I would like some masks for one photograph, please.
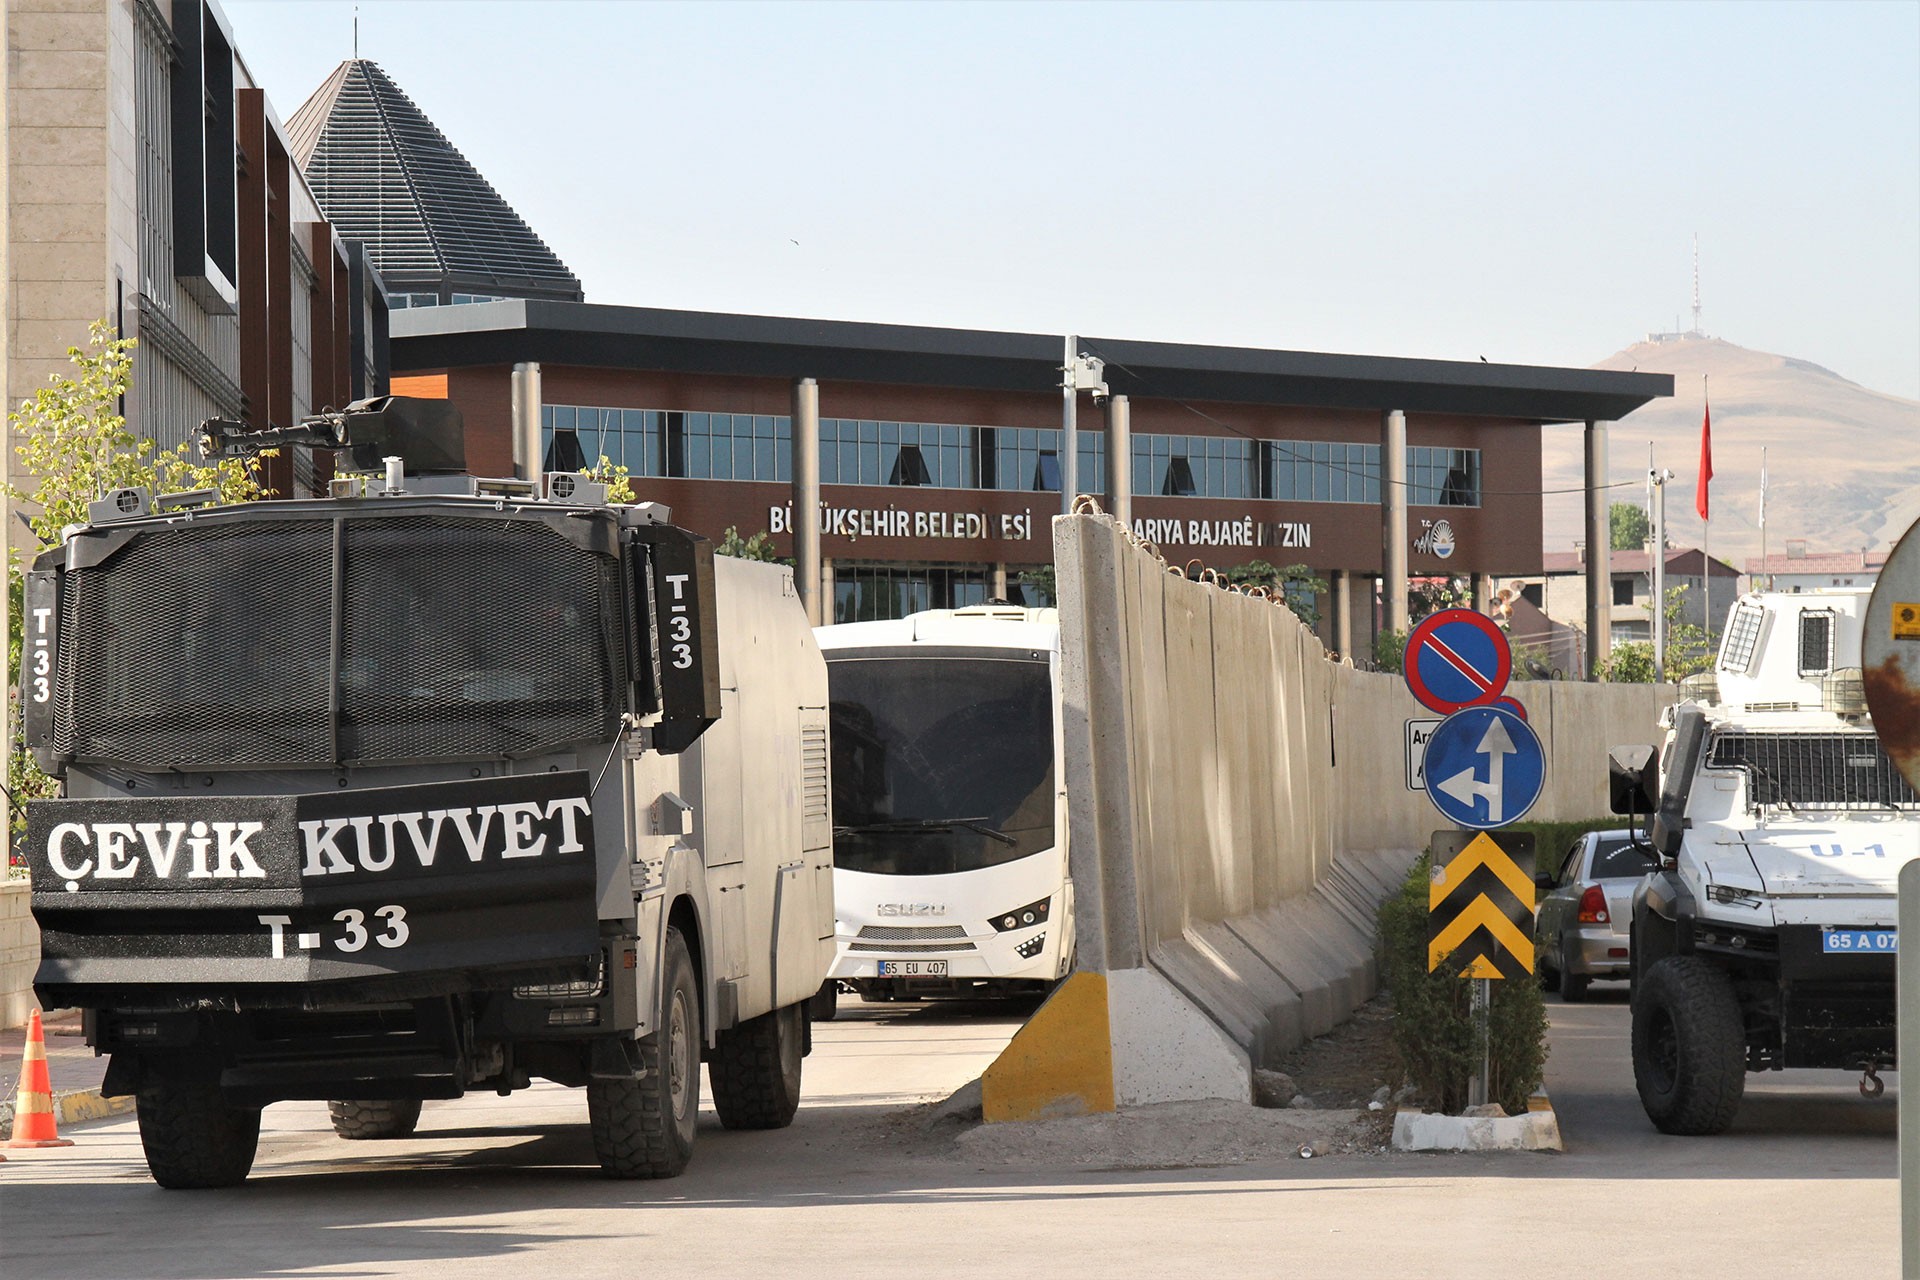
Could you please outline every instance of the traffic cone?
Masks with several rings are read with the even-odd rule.
[[[58,1136],[46,1056],[41,1014],[36,1008],[31,1015],[23,1054],[11,1141],[7,1145],[12,1148],[47,1148],[73,1145],[72,1141]]]

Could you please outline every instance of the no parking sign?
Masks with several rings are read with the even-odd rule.
[[[1490,703],[1501,697],[1511,672],[1511,652],[1504,633],[1490,617],[1465,609],[1447,609],[1429,616],[1416,625],[1409,637],[1403,662],[1404,677],[1415,698],[1426,708],[1448,716],[1467,707]]]

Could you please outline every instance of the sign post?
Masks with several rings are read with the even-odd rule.
[[[1474,980],[1473,1012],[1482,1058],[1481,1069],[1469,1085],[1470,1104],[1484,1105],[1490,1076],[1490,1041],[1486,1030],[1491,980],[1503,978],[1531,979],[1534,965],[1532,926],[1535,908],[1534,836],[1442,831],[1432,833],[1429,899],[1429,972],[1439,968],[1452,954],[1465,953],[1470,958],[1462,973]]]
[[[1423,706],[1447,717],[1426,731],[1420,780],[1436,810],[1465,830],[1434,832],[1430,844],[1429,973],[1460,951],[1469,955],[1463,974],[1472,979],[1472,1015],[1482,1061],[1468,1088],[1470,1106],[1487,1103],[1491,1074],[1491,1048],[1488,1028],[1492,979],[1532,978],[1534,963],[1532,930],[1535,908],[1533,836],[1495,836],[1489,832],[1521,819],[1539,798],[1545,779],[1544,749],[1517,701],[1503,695],[1513,665],[1506,636],[1490,617],[1456,608],[1431,615],[1411,631],[1402,668],[1410,691]],[[1415,785],[1412,763],[1416,721],[1408,723],[1409,786]]]

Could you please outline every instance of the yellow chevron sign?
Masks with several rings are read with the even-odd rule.
[[[1536,903],[1533,879],[1534,840],[1531,834],[1451,831],[1434,833],[1429,847],[1433,868],[1429,889],[1429,972],[1439,968],[1450,955],[1463,952],[1469,957],[1463,975],[1478,978],[1531,978],[1534,964],[1533,923]]]

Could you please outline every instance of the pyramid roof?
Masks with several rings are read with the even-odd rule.
[[[391,289],[402,292],[428,287],[496,295],[582,301],[581,282],[479,172],[375,62],[358,58],[342,62],[288,121],[287,131],[294,155],[323,210],[345,239],[360,241]]]

